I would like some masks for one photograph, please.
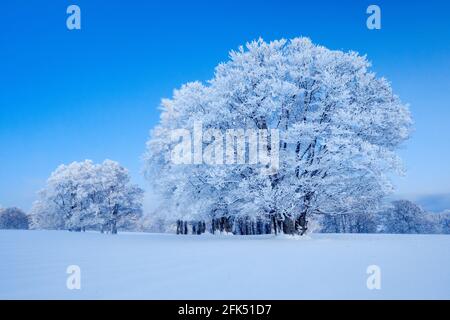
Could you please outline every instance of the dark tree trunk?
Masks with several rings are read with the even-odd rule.
[[[215,232],[215,220],[213,217],[211,220],[211,227],[210,231],[213,235]]]
[[[231,217],[227,217],[223,218],[225,219],[225,229],[227,233],[231,233],[233,230],[233,223]]]
[[[111,225],[111,234],[117,234],[117,229],[116,220],[114,220]]]
[[[179,220],[178,219],[176,223],[177,225],[176,233],[177,235],[181,233],[181,221]]]
[[[270,220],[266,222],[265,223],[265,233],[267,234],[271,234],[272,232],[272,225]]]
[[[261,235],[259,234],[263,234],[262,222],[261,219],[258,218],[256,222],[256,234]]]
[[[214,232],[219,230],[220,228],[219,223],[219,219],[215,218],[217,219],[214,219]]]
[[[277,228],[277,224],[276,220],[275,215],[272,215],[272,221],[274,233],[276,236],[278,233]]]
[[[301,234],[299,235],[304,235],[304,234],[307,230],[307,226],[306,213],[304,212],[302,213],[301,213],[296,221],[296,230]]]
[[[277,227],[280,232],[281,232],[283,231],[282,226],[282,221],[278,219],[276,219]]]
[[[119,206],[116,204],[113,209],[112,215],[111,228],[111,234],[117,234],[117,221]]]
[[[291,234],[291,235],[295,234],[295,224],[293,220],[289,217],[285,217],[283,221],[283,232],[286,234]]]

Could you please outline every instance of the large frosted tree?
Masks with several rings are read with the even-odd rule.
[[[39,194],[39,200],[35,202],[32,211],[34,227],[46,229],[61,229],[76,230],[95,229],[107,232],[117,233],[118,228],[126,228],[136,223],[142,215],[142,204],[143,190],[131,183],[128,171],[116,162],[107,160],[100,164],[95,164],[89,160],[81,162],[74,162],[68,165],[61,165],[51,174],[46,186]]]
[[[187,84],[175,91],[172,98],[163,100],[160,123],[153,131],[147,144],[146,161],[146,173],[161,201],[160,213],[169,221],[208,221],[214,232],[217,219],[221,229],[241,234],[274,232],[303,233],[308,229],[308,222],[317,214],[343,214],[353,212],[364,214],[376,210],[382,198],[393,189],[388,177],[393,172],[400,173],[402,169],[395,150],[409,136],[412,120],[408,109],[393,92],[388,80],[377,77],[370,69],[370,64],[365,57],[353,52],[334,51],[314,44],[307,38],[297,38],[289,41],[283,40],[267,43],[260,39],[230,53],[230,60],[217,66],[214,77],[206,85],[196,82]],[[216,146],[218,142],[229,147],[232,140],[227,140],[227,129],[245,133],[252,130],[267,131],[268,142],[264,147],[270,155],[276,154],[279,160],[277,168],[268,175],[266,165],[258,163],[234,163],[212,164],[194,154],[192,160],[182,164],[173,162],[173,153],[181,141],[173,139],[175,130],[184,129],[191,130],[193,145],[198,137],[194,128],[199,121],[202,125],[201,143],[204,151]],[[233,157],[239,157],[237,143],[233,147]],[[279,141],[271,137],[274,129],[279,136]],[[245,147],[248,152],[250,141],[247,135]],[[223,152],[219,149],[215,149],[215,157]]]

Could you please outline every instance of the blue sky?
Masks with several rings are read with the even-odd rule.
[[[141,160],[149,130],[158,122],[158,108],[161,97],[170,97],[173,89],[188,81],[210,79],[217,63],[227,59],[229,50],[261,36],[266,40],[307,36],[317,43],[333,49],[354,50],[367,55],[378,75],[387,77],[402,100],[410,104],[415,121],[415,132],[400,152],[408,171],[406,177],[395,179],[397,197],[413,197],[450,194],[450,21],[450,5],[443,1],[277,1],[114,1],[84,0],[60,1],[40,0],[23,2],[3,1],[0,6],[0,204],[4,206],[19,206],[28,211],[38,190],[43,187],[48,176],[59,164],[88,159],[100,161],[106,158],[117,160],[129,169],[135,182],[148,189],[148,183],[141,176]],[[381,6],[382,30],[366,29],[366,8],[370,3]],[[81,30],[69,31],[66,27],[66,7],[76,3],[81,9]]]

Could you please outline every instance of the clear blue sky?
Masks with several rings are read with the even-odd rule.
[[[188,81],[211,79],[215,65],[227,59],[229,50],[261,36],[266,40],[307,36],[315,42],[333,49],[354,50],[368,55],[377,74],[387,77],[404,102],[410,103],[415,120],[415,133],[400,152],[408,170],[407,178],[396,179],[397,195],[450,194],[450,6],[447,1],[300,1],[262,1],[148,1],[40,0],[36,1],[2,1],[0,9],[0,204],[4,206],[16,205],[28,210],[47,177],[59,164],[88,158],[98,162],[108,158],[118,161],[129,169],[136,183],[148,187],[140,172],[142,165],[140,159],[150,130],[158,120],[158,106],[161,98],[170,96],[173,89]],[[366,9],[369,4],[378,4],[382,11],[382,29],[373,31],[366,29]],[[75,3],[81,7],[82,30],[69,31],[66,27],[66,7]]]

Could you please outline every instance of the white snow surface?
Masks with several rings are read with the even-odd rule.
[[[87,232],[77,233],[62,231],[16,231],[0,230],[0,299],[7,299],[450,299],[450,235],[376,235],[316,234],[299,239],[282,236],[219,236],[215,235],[187,236],[165,234],[123,233],[113,235]],[[81,269],[81,290],[69,290],[66,286],[67,275],[66,270],[69,265],[78,265]],[[381,270],[381,290],[368,290],[366,283],[369,276],[366,272],[368,265],[378,265]]]

